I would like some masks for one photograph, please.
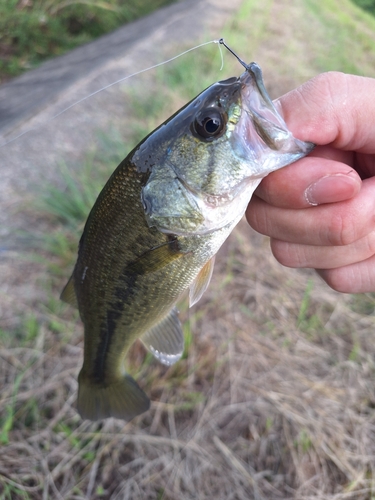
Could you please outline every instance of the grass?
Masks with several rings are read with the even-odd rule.
[[[37,254],[32,261],[19,263],[20,280],[34,283],[32,297],[7,303],[8,297],[1,297],[4,310],[11,307],[18,319],[13,329],[3,320],[0,333],[0,499],[186,499],[283,499],[366,500],[374,497],[373,459],[375,452],[373,381],[375,377],[374,349],[375,303],[374,294],[340,295],[327,288],[311,270],[287,270],[276,263],[269,252],[267,239],[252,232],[242,221],[219,253],[211,287],[192,310],[183,301],[180,308],[187,345],[182,360],[168,369],[156,363],[137,342],[130,351],[126,366],[153,400],[150,411],[129,423],[111,419],[96,424],[80,420],[75,409],[78,371],[82,362],[82,327],[76,311],[58,301],[59,293],[72,268],[79,236],[86,215],[102,184],[129,148],[180,105],[218,77],[220,59],[216,46],[159,69],[150,89],[146,74],[137,86],[126,89],[124,97],[130,101],[131,127],[127,116],[121,134],[114,130],[101,135],[79,163],[59,160],[59,178],[56,184],[44,183],[31,210]],[[350,56],[337,58],[337,43],[349,43],[346,38],[355,19],[364,31],[373,27],[349,2],[341,2],[341,13],[334,17],[333,0],[317,8],[311,0],[291,2],[267,2],[262,9],[257,2],[245,2],[239,15],[228,23],[225,38],[245,60],[255,59],[262,65],[267,86],[277,95],[324,68],[343,69],[355,60],[356,70],[375,76],[368,68],[374,54],[357,31],[352,31]],[[242,70],[226,55],[223,79]],[[314,50],[306,53],[306,37]],[[341,28],[345,36],[336,40],[335,35]],[[325,45],[324,59],[319,51]]]
[[[170,3],[174,0],[126,0],[51,0],[8,0],[0,3],[0,83],[25,71],[36,66],[47,59],[64,53],[82,44],[86,43],[127,23],[145,15],[162,6]]]
[[[354,4],[368,12],[373,15],[375,15],[375,4],[374,0],[352,0]]]
[[[322,29],[326,34],[326,40],[329,50],[323,51],[315,54],[315,63],[320,71],[326,71],[330,69],[333,57],[339,70],[344,72],[363,75],[371,74],[374,62],[375,46],[375,42],[371,34],[375,28],[375,21],[374,17],[358,8],[350,2],[345,4],[345,9],[342,9],[342,3],[337,0],[330,0],[322,5],[318,4],[313,0],[308,0],[307,4],[312,15],[318,17]]]

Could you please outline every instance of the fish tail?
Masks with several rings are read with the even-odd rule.
[[[77,406],[78,411],[82,418],[92,420],[98,420],[110,417],[121,418],[119,419],[130,420],[136,416],[148,410],[150,406],[150,401],[147,396],[130,375],[126,374],[117,378],[113,378],[107,383],[98,383],[81,371],[79,378],[79,384]]]

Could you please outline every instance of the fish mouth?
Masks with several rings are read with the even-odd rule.
[[[310,152],[314,148],[313,144],[297,140],[288,129],[284,119],[275,107],[264,86],[260,67],[255,63],[251,63],[239,78],[232,78],[220,83],[227,87],[218,97],[216,84],[206,90],[215,96],[215,103],[221,99],[229,109],[227,131],[220,135],[221,153],[212,150],[212,176],[215,181],[210,187],[202,183],[200,178],[186,175],[169,158],[162,163],[163,168],[152,172],[146,184],[142,189],[142,198],[147,224],[164,233],[184,236],[197,235],[206,235],[221,229],[230,230],[241,218],[255,189],[266,175],[297,160]],[[206,148],[215,146],[215,141],[205,141]],[[198,97],[196,104],[200,105],[202,98]]]
[[[264,85],[261,68],[254,61],[248,65],[246,70],[239,78],[241,85],[242,114],[233,136],[233,143],[238,155],[252,163],[251,177],[263,177],[269,173],[295,161],[309,153],[316,146],[309,142],[305,142],[295,138],[288,128],[283,118],[274,105]]]

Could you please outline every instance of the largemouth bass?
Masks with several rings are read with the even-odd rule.
[[[190,288],[190,306],[198,301],[206,289],[211,277],[216,253],[243,215],[254,190],[266,175],[308,154],[314,146],[293,137],[264,88],[260,67],[251,62],[243,75],[213,84],[160,126],[131,151],[114,172],[100,194],[88,218],[79,245],[78,258],[71,278],[62,293],[62,299],[78,307],[84,326],[84,363],[79,375],[78,410],[83,418],[95,420],[113,416],[128,420],[147,410],[150,404],[149,398],[124,369],[124,359],[129,348],[138,337],[163,364],[171,365],[183,354],[184,338],[175,305],[182,293]]]

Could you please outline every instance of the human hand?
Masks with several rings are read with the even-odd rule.
[[[289,128],[299,139],[313,142],[318,145],[310,155],[282,169],[272,173],[263,180],[253,196],[246,213],[249,224],[257,231],[271,237],[271,249],[277,260],[285,266],[294,267],[314,268],[333,289],[343,292],[355,293],[375,291],[375,83],[375,79],[366,78],[332,72],[319,75],[293,91],[280,98],[277,103]]]

